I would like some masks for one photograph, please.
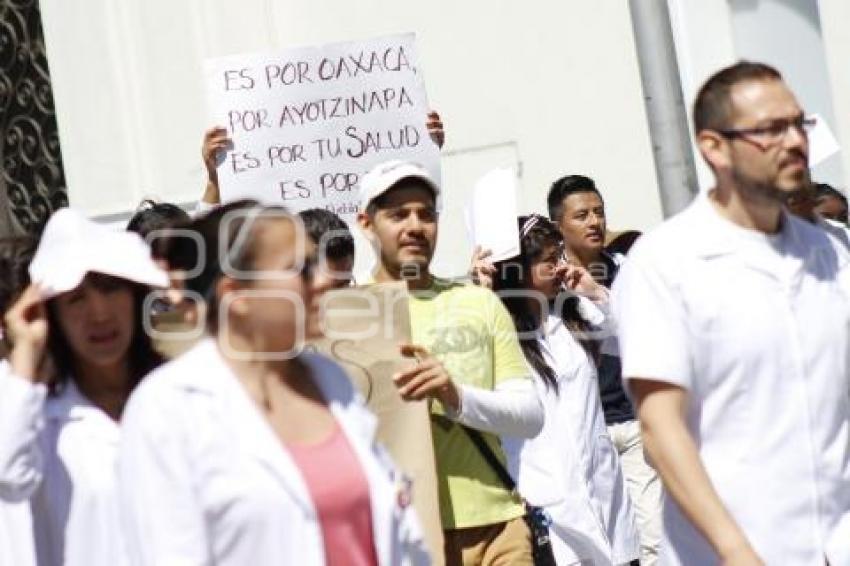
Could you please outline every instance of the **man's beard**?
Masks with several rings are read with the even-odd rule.
[[[742,173],[737,168],[733,168],[732,173],[733,179],[740,193],[744,200],[758,202],[777,202],[784,205],[789,198],[802,195],[807,189],[810,183],[808,179],[808,173],[802,178],[798,186],[790,190],[784,190],[779,188],[774,184],[754,179]]]

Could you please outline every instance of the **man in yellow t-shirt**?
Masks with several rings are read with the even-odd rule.
[[[523,519],[524,510],[520,500],[503,485],[498,477],[459,424],[479,430],[500,461],[506,462],[498,435],[533,438],[543,426],[543,414],[511,318],[497,296],[487,289],[448,282],[434,277],[428,269],[436,246],[439,188],[420,165],[395,160],[378,166],[361,179],[361,210],[357,220],[376,249],[379,260],[374,276],[376,282],[405,280],[411,293],[410,310],[413,343],[402,348],[419,359],[418,365],[395,376],[401,396],[407,400],[434,399],[432,426],[439,484],[441,517],[445,536],[446,561],[448,565],[532,564],[530,533]]]

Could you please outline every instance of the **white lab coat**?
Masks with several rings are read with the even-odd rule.
[[[559,386],[558,394],[550,387],[546,387],[538,375],[535,380],[545,412],[545,424],[540,434],[531,440],[503,437],[510,472],[516,478],[520,493],[532,504],[545,507],[554,521],[550,528],[556,560],[559,565],[574,564],[584,559],[598,566],[623,564],[637,558],[639,553],[637,535],[633,516],[617,454],[604,422],[595,365],[558,316],[550,314],[544,324],[545,332],[539,333],[538,341],[547,364],[554,370]]]
[[[47,396],[45,385],[35,384],[11,374],[7,364],[0,368],[0,498],[10,501],[30,501],[37,562],[40,566],[122,566],[127,564],[125,548],[119,527],[114,486],[114,469],[119,433],[118,424],[83,397],[71,379],[58,396]]]
[[[150,374],[131,396],[122,421],[124,434],[119,458],[120,500],[133,563],[145,566],[198,566],[212,564],[219,566],[273,565],[324,566],[324,550],[318,517],[300,470],[224,361],[212,339],[205,339],[191,350]],[[429,563],[414,512],[403,492],[403,481],[390,466],[385,454],[374,443],[376,418],[367,411],[342,370],[330,360],[316,354],[303,354],[319,387],[358,458],[370,488],[375,549],[381,566]]]
[[[16,501],[13,490],[6,490],[7,485],[4,479],[0,479],[0,566],[35,566],[35,559],[32,528],[32,519],[28,500]],[[13,426],[7,419],[16,412],[13,405],[15,401],[14,393],[7,392],[8,383],[5,378],[9,371],[8,362],[0,359],[0,429]],[[0,465],[8,465],[14,457],[3,451],[13,446],[4,447],[0,446]],[[0,478],[5,478],[7,473],[0,471]]]
[[[648,378],[681,386],[689,392],[686,421],[715,490],[756,551],[767,564],[823,565],[825,555],[833,566],[850,564],[850,301],[850,256],[845,246],[817,227],[783,213],[781,234],[772,237],[742,228],[722,218],[703,194],[686,210],[637,241],[615,284],[613,300],[625,376]],[[665,502],[663,564],[717,564],[717,555],[669,497]]]
[[[32,523],[29,502],[9,503],[0,499],[0,566],[32,566],[36,564],[33,544]]]

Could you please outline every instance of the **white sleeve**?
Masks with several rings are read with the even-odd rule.
[[[176,401],[150,395],[141,395],[130,400],[122,420],[122,436],[118,462],[118,494],[122,524],[127,542],[128,552],[133,564],[139,566],[206,566],[210,561],[203,514],[195,497],[195,491],[191,478],[190,455],[181,424],[179,408],[172,406]]]
[[[459,414],[447,415],[465,426],[502,436],[511,436],[523,438],[533,438],[542,430],[544,419],[544,410],[531,379],[507,379],[499,384],[494,391],[461,385],[461,407]]]
[[[687,313],[674,274],[663,270],[656,259],[633,255],[623,266],[614,284],[612,302],[622,366],[623,379],[640,378],[660,381],[691,389],[693,378],[690,336]]]
[[[593,326],[601,328],[607,325],[611,316],[610,305],[610,292],[604,288],[602,300],[596,301],[581,295],[576,295],[578,299],[577,310],[580,316],[587,322]]]
[[[19,502],[28,499],[38,487],[43,476],[43,455],[39,446],[38,438],[44,427],[44,405],[47,393],[46,385],[36,384],[12,374],[8,364],[3,363],[0,367],[0,499],[12,502]]]

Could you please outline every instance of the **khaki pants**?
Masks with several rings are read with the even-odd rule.
[[[506,522],[487,526],[444,530],[444,544],[447,566],[533,566],[530,531],[523,517]]]
[[[639,422],[635,420],[608,426],[609,433],[620,457],[620,461],[629,496],[633,504],[640,543],[640,565],[645,566],[655,566],[658,562],[662,533],[662,512],[663,494],[662,485],[656,471],[647,461],[644,454]]]

